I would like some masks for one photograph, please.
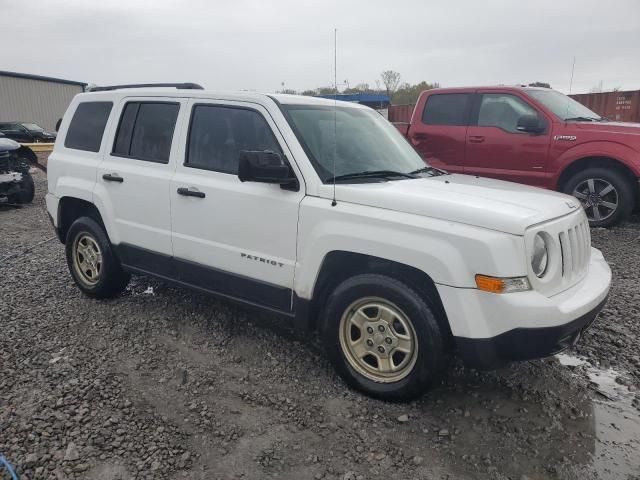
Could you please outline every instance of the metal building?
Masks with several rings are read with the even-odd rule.
[[[31,123],[36,123],[48,131],[55,131],[56,122],[62,117],[71,100],[75,95],[84,91],[86,83],[55,78],[5,71],[0,71],[0,122],[11,121]]]
[[[590,109],[602,116],[606,117],[611,120],[623,122],[640,122],[640,90],[634,91],[617,91],[597,93],[575,94],[570,96]]]

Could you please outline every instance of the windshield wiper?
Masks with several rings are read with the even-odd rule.
[[[602,118],[589,117],[583,116],[576,116],[578,117],[574,117],[566,118],[565,121],[585,121],[598,122],[602,121]]]
[[[367,171],[357,172],[339,175],[330,178],[326,180],[325,179],[325,183],[331,183],[335,181],[348,180],[352,179],[367,178],[382,178],[387,179],[391,177],[398,177],[415,179],[417,177],[411,173],[406,173],[389,170],[376,170],[374,171]]]
[[[423,173],[432,173],[433,176],[445,175],[449,173],[445,171],[431,166],[426,166],[411,172],[409,173],[413,175]]]

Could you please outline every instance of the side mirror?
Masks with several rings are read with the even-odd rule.
[[[277,184],[284,186],[290,186],[295,185],[298,189],[298,182],[295,176],[280,154],[270,151],[252,151],[244,150],[240,151],[238,172],[238,176],[241,182],[245,182],[250,181],[255,182]]]
[[[538,115],[530,114],[520,116],[517,123],[516,129],[521,132],[534,133],[538,134],[544,132],[546,126],[542,119]]]

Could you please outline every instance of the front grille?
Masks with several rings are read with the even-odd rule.
[[[561,248],[562,258],[562,277],[570,281],[579,278],[585,273],[590,259],[590,249],[591,243],[589,226],[587,220],[582,220],[568,229],[559,233],[559,240]]]

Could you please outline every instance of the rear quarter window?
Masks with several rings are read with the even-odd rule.
[[[66,148],[94,152],[99,152],[105,128],[113,105],[113,102],[84,102],[79,104],[72,118],[66,135],[64,144]]]
[[[422,117],[422,123],[430,125],[456,125],[460,126],[467,125],[469,101],[472,94],[464,93],[455,93],[451,94],[433,94],[428,97]]]

